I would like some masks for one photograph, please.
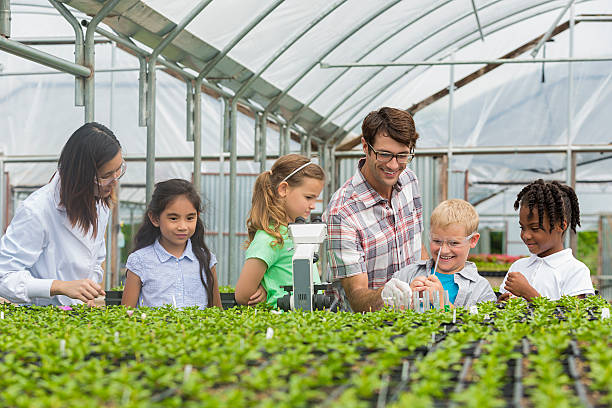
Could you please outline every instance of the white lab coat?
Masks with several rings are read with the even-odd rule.
[[[60,203],[60,177],[57,173],[52,181],[29,196],[18,208],[5,234],[0,241],[0,296],[14,303],[45,305],[66,305],[83,303],[81,301],[61,295],[50,297],[50,289],[53,280],[71,281],[87,278],[99,283],[103,280],[103,271],[101,266],[106,254],[104,235],[109,216],[109,209],[102,203],[97,203],[98,219],[97,237],[92,237],[91,229],[86,235],[79,227],[72,227],[64,208]]]

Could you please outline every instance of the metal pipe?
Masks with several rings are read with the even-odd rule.
[[[216,250],[219,257],[223,256],[223,247],[224,217],[225,199],[224,182],[224,160],[223,144],[225,137],[225,124],[229,119],[226,114],[227,110],[226,108],[227,102],[226,98],[221,98],[222,107],[219,134],[219,154],[218,158],[219,172],[219,177],[217,189],[217,199],[215,200],[217,204],[216,212],[217,228],[218,232],[217,239],[217,245]],[[222,275],[221,270],[217,270],[218,278],[219,282],[223,282],[225,284],[229,284],[229,272],[226,277]],[[225,279],[224,281],[221,280],[222,276]]]
[[[198,110],[194,108],[194,101],[196,98],[194,94],[194,88],[191,80],[185,78],[186,90],[186,141],[194,141],[194,130],[196,118],[195,117],[195,112]],[[201,104],[200,106],[200,114],[201,112]],[[200,91],[200,97],[201,95],[201,89]],[[200,117],[200,123],[201,121],[201,115]]]
[[[254,125],[254,147],[253,160],[257,163],[260,159],[260,155],[261,145],[260,147],[261,139],[261,131],[260,118],[261,118],[260,114],[256,112],[254,115],[255,122]]]
[[[139,99],[138,124],[140,127],[145,127],[147,122],[147,111],[146,107],[147,95],[147,63],[145,57],[138,55],[139,65],[139,93],[138,95]]]
[[[575,162],[575,156],[572,151],[572,144],[574,136],[573,121],[574,110],[573,106],[574,102],[573,97],[574,88],[573,71],[573,65],[570,61],[568,64],[568,91],[567,100],[568,104],[567,127],[567,142],[566,165],[566,181],[568,186],[571,186],[575,191],[575,175],[576,171]],[[572,58],[574,53],[574,39],[575,17],[575,7],[570,0],[571,8],[570,7],[569,29],[569,57]],[[565,244],[567,248],[571,248],[576,256],[577,244],[576,234],[570,229],[569,233],[565,235]]]
[[[540,49],[546,41],[548,41],[553,31],[557,26],[559,22],[569,7],[573,5],[574,0],[569,0],[567,4],[559,14],[553,22],[544,36],[540,40],[536,46],[531,52],[531,56],[535,57],[538,53]]]
[[[85,51],[84,60],[84,65],[90,69],[90,74],[85,78],[84,97],[84,123],[93,122],[95,117],[95,51],[94,34],[97,26],[112,10],[120,0],[108,0],[104,5],[88,24],[85,36],[84,51]]]
[[[229,271],[228,276],[230,276],[238,270],[237,261],[238,259],[237,246],[235,241],[237,229],[236,216],[237,218],[237,208],[236,204],[237,192],[236,193],[237,157],[236,153],[237,147],[237,102],[232,99],[230,114],[231,121],[230,126],[230,161],[229,204]]]
[[[474,0],[471,0],[472,7],[474,12],[474,15],[476,19],[477,24],[479,33],[482,41],[485,42],[484,37],[478,13],[478,10],[475,4]]]
[[[201,182],[201,172],[202,142],[201,144],[202,136],[202,104],[201,87],[196,87],[194,91],[193,98],[194,110],[193,114],[194,120],[193,144],[194,152],[193,179],[193,183],[198,194],[200,194],[202,189]]]
[[[311,133],[308,133],[306,139],[306,156],[309,158],[313,157],[312,156],[312,137]]]
[[[453,143],[453,133],[454,117],[453,113],[454,105],[454,87],[455,89],[454,80],[454,65],[450,65],[449,86],[449,95],[448,118],[448,150],[447,157],[448,161],[447,166],[447,195],[446,199],[455,198],[450,196],[451,192],[452,165]],[[454,53],[451,53],[450,58],[452,62],[454,59]]]
[[[27,72],[0,72],[0,77],[17,76],[45,75],[72,75],[71,73],[58,71],[31,71]],[[95,72],[98,73],[123,72],[138,71],[139,68],[107,68],[105,69],[96,69]]]
[[[329,7],[322,12],[305,27],[288,40],[263,64],[261,68],[243,83],[236,93],[236,97],[241,97],[248,88],[252,85],[254,81],[261,77],[262,74],[287,50],[321,21],[335,10],[348,0],[337,0]]]
[[[272,100],[266,107],[265,112],[270,112],[274,110],[284,96],[285,97],[291,89],[307,75],[316,65],[320,61],[329,55],[349,38],[365,26],[399,2],[399,0],[395,0],[383,6],[352,27],[351,30],[346,33],[336,41],[320,55],[303,71],[284,89],[276,96]]]
[[[152,195],[155,177],[155,139],[156,109],[156,72],[155,67],[157,63],[158,57],[161,53],[184,29],[212,0],[202,0],[175,26],[169,34],[165,36],[152,52],[148,62],[147,79],[147,150],[146,181],[146,201],[149,202]],[[194,140],[200,137],[200,135],[194,134]],[[194,181],[196,176],[194,171]]]
[[[430,66],[453,65],[476,65],[493,64],[546,63],[590,62],[600,62],[612,60],[612,56],[603,56],[605,57],[583,58],[544,58],[522,59],[503,59],[481,60],[461,60],[452,62],[450,61],[418,61],[396,62],[372,63],[352,63],[330,64],[323,62],[320,63],[321,68],[325,69],[349,67],[352,68],[390,67],[415,66]]]
[[[285,0],[276,0],[265,9],[254,19],[246,26],[224,47],[222,51],[218,52],[211,60],[207,62],[205,66],[197,77],[205,77],[217,64],[222,59],[232,50],[235,46],[239,42],[257,25],[275,9]]]
[[[31,47],[26,46],[22,44],[0,36],[0,49],[1,49],[7,52],[49,67],[74,75],[85,77],[91,76],[91,70],[85,66],[79,65]]]
[[[0,0],[0,36],[7,37],[5,38],[10,38],[11,34],[11,17],[10,0]]]
[[[442,3],[437,4],[430,8],[425,10],[415,18],[408,21],[397,29],[391,32],[379,40],[374,42],[355,62],[360,62],[377,49],[391,39],[408,27],[434,12],[439,8],[451,2],[453,0],[449,0]],[[291,125],[297,121],[306,110],[310,106],[327,90],[348,72],[349,72],[350,68],[346,68],[331,81],[327,83],[302,106],[297,112],[293,114],[289,123]],[[309,132],[312,133],[327,123],[327,117],[325,117]]]
[[[84,65],[84,41],[82,27],[72,13],[61,3],[56,0],[49,0],[50,4],[64,17],[73,28],[75,35],[74,43],[75,47],[75,63],[79,65]],[[75,79],[75,106],[84,106],[84,93],[85,79],[77,76]]]
[[[384,92],[400,78],[410,73],[415,68],[413,67],[395,77],[385,85],[375,91],[357,110],[357,112],[342,125],[339,127],[343,128],[366,106],[373,100]],[[343,104],[360,89],[375,78],[385,68],[383,67],[370,76],[347,95],[334,109],[334,110]],[[516,11],[504,17],[490,22],[486,26],[492,26],[515,15],[523,13],[531,9],[549,3],[544,1]],[[520,21],[540,15],[557,9],[559,7],[553,6],[554,7],[541,10],[519,20]],[[503,29],[517,22],[513,22],[506,24],[497,26],[488,33],[490,35]],[[426,58],[431,58],[448,48],[447,44],[427,56]],[[424,41],[423,40],[409,48],[396,58],[396,60]],[[454,42],[455,44],[476,32],[470,32]],[[477,40],[471,40],[457,48],[461,49],[475,42]],[[349,132],[362,121],[360,119],[351,126],[346,129]],[[483,6],[483,8],[491,6],[497,3],[496,1]],[[448,24],[435,32],[439,32],[452,24]],[[453,24],[460,20],[458,18]],[[427,39],[432,36],[426,36]],[[332,115],[328,112],[328,116]]]
[[[264,172],[266,170],[267,152],[267,121],[268,115],[264,112],[261,117],[261,137],[260,160],[260,172]]]

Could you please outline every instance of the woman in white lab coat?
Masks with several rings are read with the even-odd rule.
[[[63,148],[58,163],[58,169],[49,183],[32,194],[19,206],[5,234],[0,241],[0,296],[14,303],[44,305],[68,305],[84,302],[92,305],[95,298],[105,294],[101,286],[103,275],[101,264],[106,254],[104,236],[115,185],[126,169],[122,156],[120,143],[112,132],[104,126],[93,122],[82,126],[73,133]]]

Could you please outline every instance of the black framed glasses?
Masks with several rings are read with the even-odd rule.
[[[376,160],[381,163],[386,163],[390,162],[394,157],[399,164],[406,164],[410,163],[413,159],[415,155],[412,153],[399,153],[395,154],[390,152],[382,151],[378,151],[373,148],[371,144],[367,143],[368,147],[375,153]]]

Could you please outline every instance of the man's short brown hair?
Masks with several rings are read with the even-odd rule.
[[[414,150],[418,136],[415,127],[414,120],[409,112],[399,109],[388,107],[384,107],[376,111],[372,111],[367,115],[362,124],[362,135],[366,142],[373,146],[377,134],[385,135],[390,137],[394,140],[409,147],[411,152]]]

